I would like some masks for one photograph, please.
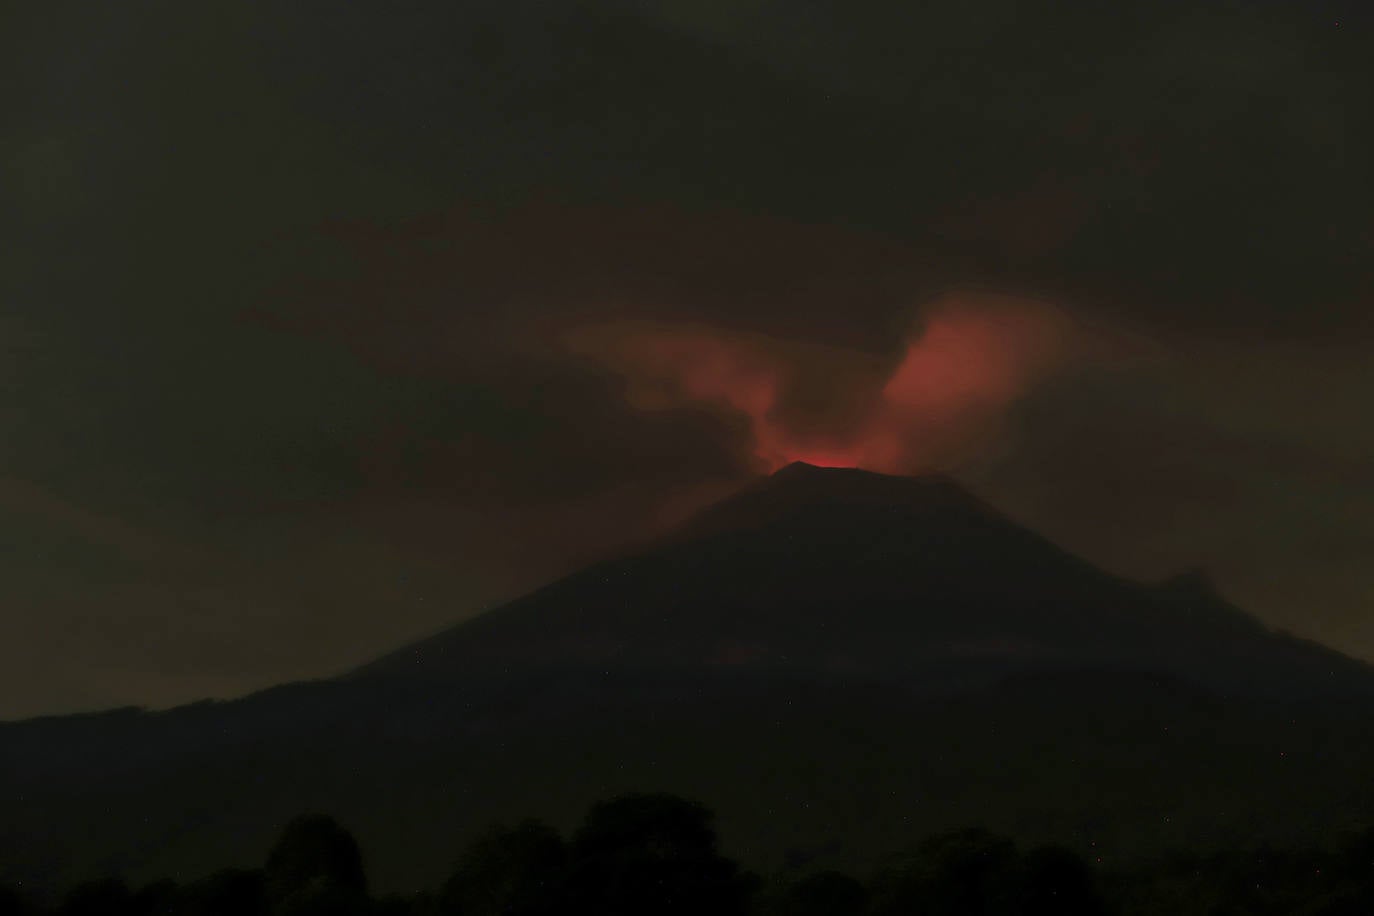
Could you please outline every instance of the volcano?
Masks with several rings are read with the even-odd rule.
[[[567,825],[593,800],[632,790],[663,790],[698,797],[718,810],[725,845],[758,869],[818,861],[857,870],[936,829],[982,825],[1033,841],[1056,840],[1122,859],[1185,844],[1310,840],[1374,804],[1364,784],[1374,747],[1364,723],[1374,707],[1374,669],[1327,648],[1275,632],[1221,598],[1200,573],[1144,584],[1105,573],[1003,516],[947,476],[900,477],[795,463],[706,509],[675,531],[337,678],[160,712],[129,710],[0,725],[0,877],[50,889],[99,874],[190,879],[226,865],[255,863],[285,821],[304,810],[328,810],[357,831],[381,889],[434,887],[465,840],[491,822],[534,815]]]
[[[1028,672],[1088,669],[1160,674],[1180,678],[1222,693],[1285,697],[1370,692],[1370,671],[1335,652],[1276,633],[1222,599],[1197,571],[1151,587],[1109,575],[1010,521],[946,476],[903,477],[794,463],[696,516],[669,537],[632,555],[592,567],[500,609],[384,658],[355,675],[364,679],[414,678],[443,681],[498,673],[584,666],[662,672],[729,667],[758,673],[857,678],[943,693]]]

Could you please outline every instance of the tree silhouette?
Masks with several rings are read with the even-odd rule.
[[[185,910],[180,904],[181,890],[175,882],[165,879],[149,884],[139,889],[132,894],[129,911],[137,916],[164,916],[164,914],[182,914]]]
[[[365,911],[367,904],[367,890],[360,850],[353,836],[330,817],[316,814],[298,817],[289,824],[269,855],[264,872],[264,887],[268,910],[277,916],[344,916]]]
[[[826,871],[811,875],[796,882],[775,896],[764,909],[768,916],[862,916],[868,909],[868,893],[861,883],[850,876],[834,871]]]
[[[1002,916],[1016,912],[1018,858],[1013,842],[980,829],[970,829],[936,836],[922,843],[914,856],[879,877],[875,891],[874,912],[880,916],[903,916],[913,912],[928,916]]]
[[[0,887],[0,916],[377,916],[698,916],[1105,916],[1367,916],[1374,913],[1374,828],[1351,833],[1320,848],[1292,849],[1268,847],[1171,855],[1106,872],[1102,882],[1084,857],[1064,846],[1042,846],[1022,855],[1011,840],[977,828],[934,835],[876,876],[870,887],[836,871],[818,871],[771,892],[751,909],[758,880],[719,853],[710,810],[695,802],[668,794],[638,794],[596,803],[567,843],[554,829],[535,819],[491,828],[465,848],[438,896],[422,893],[369,900],[361,853],[352,835],[328,816],[310,815],[292,820],[271,850],[264,870],[226,869],[184,886],[163,880],[134,891],[119,877],[88,881],[74,886],[54,910],[36,907],[11,888]]]
[[[18,891],[10,887],[0,886],[0,916],[27,916],[31,911],[27,901]]]
[[[184,888],[179,901],[180,911],[189,916],[258,916],[267,912],[264,874],[261,870],[225,869]]]
[[[438,904],[430,894],[422,893],[410,896],[390,895],[374,902],[370,912],[372,916],[437,916],[441,911]]]
[[[88,881],[77,885],[66,895],[59,909],[61,916],[133,916],[133,896],[125,882],[118,878],[105,878]]]
[[[553,829],[538,821],[526,820],[512,829],[494,827],[470,845],[461,857],[440,895],[441,912],[466,916],[534,916],[548,912],[553,905],[567,863],[567,848],[562,838]]]
[[[571,867],[564,887],[563,902],[567,913],[606,916],[639,916],[648,912],[668,916],[707,913],[726,916],[745,913],[756,883],[753,877],[741,873],[735,863],[719,855],[709,810],[695,802],[664,794],[625,796],[594,805],[573,838]]]
[[[1024,857],[1022,881],[1021,912],[1024,916],[1103,916],[1106,912],[1106,905],[1097,888],[1093,873],[1082,857],[1067,848],[1056,846],[1047,846],[1033,850]]]

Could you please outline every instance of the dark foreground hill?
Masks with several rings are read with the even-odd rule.
[[[1109,576],[1010,522],[945,478],[902,478],[794,465],[702,513],[672,536],[619,560],[602,563],[336,680],[278,688],[234,702],[200,704],[160,713],[125,711],[0,725],[0,878],[51,889],[97,873],[189,879],[229,863],[254,864],[285,822],[303,810],[328,810],[357,831],[381,889],[434,886],[466,840],[491,821],[536,814],[566,827],[595,799],[646,788],[701,798],[718,811],[726,850],[765,871],[810,861],[863,871],[880,855],[940,829],[979,824],[1028,841],[1065,841],[1110,863],[1177,845],[1200,848],[1311,840],[1352,822],[1374,819],[1374,738],[1365,724],[1374,708],[1374,671],[1335,652],[1270,631],[1214,594],[1199,576],[1149,586]]]

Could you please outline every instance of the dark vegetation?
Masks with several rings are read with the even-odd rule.
[[[1007,838],[979,828],[939,833],[888,859],[870,875],[855,876],[794,862],[765,881],[718,851],[712,812],[699,803],[668,794],[632,794],[595,804],[568,838],[537,819],[491,827],[458,854],[449,878],[436,890],[407,896],[371,896],[359,847],[352,834],[328,815],[306,814],[288,823],[259,869],[229,868],[183,884],[164,879],[133,889],[119,876],[87,881],[69,889],[58,903],[44,909],[13,889],[0,888],[0,916],[155,916],[554,916],[697,916],[1134,916],[1141,913],[1194,916],[1352,916],[1374,912],[1374,828],[1352,832],[1322,850],[1286,851],[1267,848],[1206,856],[1181,853],[1125,869],[1105,869],[1064,846],[1048,845],[1024,850]]]

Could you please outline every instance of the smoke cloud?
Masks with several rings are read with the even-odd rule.
[[[621,376],[627,401],[636,410],[704,409],[747,425],[753,461],[763,470],[772,470],[796,460],[824,466],[856,467],[888,473],[916,473],[956,465],[995,435],[1007,409],[1038,383],[1095,355],[1098,349],[1066,313],[1046,303],[1005,296],[950,294],[927,304],[895,358],[696,325],[619,323],[580,329],[567,335],[568,348]]]

